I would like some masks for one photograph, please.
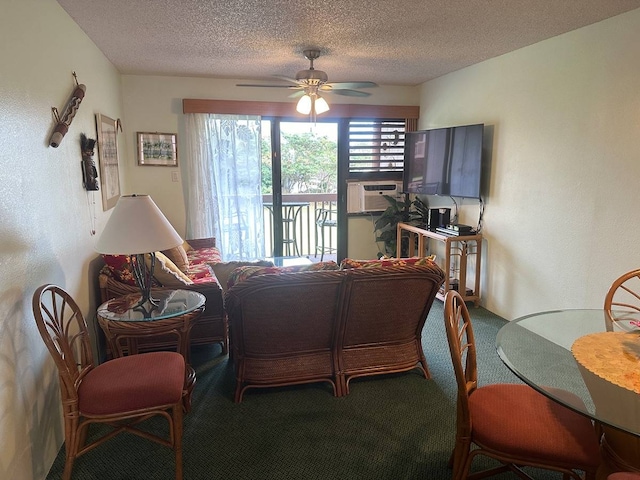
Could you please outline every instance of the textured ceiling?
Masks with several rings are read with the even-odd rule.
[[[328,73],[330,81],[373,81],[382,85],[415,85],[467,66],[640,7],[640,0],[373,0],[365,2],[329,0],[209,0],[57,0],[121,73],[229,78],[253,80],[273,80],[273,75],[294,76],[297,71],[309,67],[301,52],[306,48],[319,47],[323,54],[315,63],[315,67]]]

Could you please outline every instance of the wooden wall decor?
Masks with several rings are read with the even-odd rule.
[[[95,191],[99,190],[98,180],[98,175],[95,163],[93,159],[94,151],[94,147],[96,143],[96,139],[87,138],[83,132],[80,137],[82,161],[81,164],[83,176],[83,182],[84,188],[88,191]]]
[[[84,84],[78,84],[76,73],[72,73],[75,83],[75,87],[61,115],[59,113],[56,107],[51,107],[56,124],[49,141],[49,145],[55,148],[57,148],[66,134],[71,123],[78,109],[81,102],[85,95],[86,87]]]
[[[119,163],[117,139],[117,135],[118,129],[122,130],[121,124],[119,119],[115,120],[101,114],[96,114],[97,134],[98,148],[100,168],[100,176],[102,187],[102,194],[103,210],[106,211],[115,206],[120,195],[119,170]]]

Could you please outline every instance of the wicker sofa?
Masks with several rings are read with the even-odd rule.
[[[160,274],[164,271],[165,278],[169,277],[172,281],[158,280],[158,285],[151,290],[180,288],[198,291],[206,297],[205,310],[203,314],[195,324],[191,332],[191,345],[197,345],[215,343],[221,343],[224,355],[228,352],[228,329],[227,320],[224,309],[222,289],[210,265],[221,261],[219,252],[215,247],[215,238],[187,240],[186,244],[187,248],[185,252],[188,268],[183,266],[187,272],[184,279],[176,269],[176,264],[180,260],[167,260],[159,261],[156,266],[156,279],[161,278]],[[119,256],[103,256],[106,264],[100,271],[98,279],[102,302],[124,295],[139,292],[133,281],[130,273],[124,274],[111,264],[112,257]],[[151,338],[139,339],[139,350],[155,350],[174,346],[176,341],[174,336],[159,336]],[[107,349],[107,357],[112,354]],[[172,252],[163,252],[171,256]],[[176,270],[173,273],[165,270]]]
[[[349,394],[349,381],[356,377],[406,371],[419,368],[426,379],[430,376],[421,343],[422,328],[437,292],[444,279],[444,272],[434,263],[407,265],[401,262],[391,266],[304,272],[255,275],[231,286],[226,293],[225,300],[230,329],[231,349],[236,378],[235,402],[242,401],[243,394],[248,388],[280,386],[314,382],[329,382],[336,397]]]

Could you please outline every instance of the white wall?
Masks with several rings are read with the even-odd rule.
[[[617,276],[640,265],[640,252],[636,247],[636,239],[640,237],[640,225],[637,221],[640,204],[638,185],[640,172],[640,13],[639,9],[430,81],[422,86],[420,128],[477,123],[484,123],[494,131],[489,191],[484,216],[485,253],[482,283],[483,304],[490,310],[509,319],[537,311],[561,308],[601,308],[607,289]],[[467,202],[460,223],[474,224],[477,220],[478,206]]]
[[[36,288],[45,283],[54,283],[63,287],[76,299],[85,315],[93,317],[95,310],[95,273],[92,227],[100,232],[109,214],[102,211],[100,192],[88,193],[82,189],[80,133],[96,139],[95,112],[115,118],[122,117],[120,79],[113,67],[56,2],[36,0],[3,1],[0,19],[0,169],[0,369],[0,478],[16,480],[40,479],[45,477],[64,437],[61,419],[57,372],[36,327],[31,308],[31,297]],[[86,95],[69,131],[58,148],[48,147],[50,132],[54,126],[51,107],[63,109],[73,90],[73,70],[87,87]]]

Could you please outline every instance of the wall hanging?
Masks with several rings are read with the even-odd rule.
[[[61,115],[59,113],[56,107],[52,107],[52,111],[56,124],[49,141],[49,145],[55,148],[57,148],[66,134],[83,98],[85,97],[86,87],[84,84],[78,84],[76,73],[72,73],[75,83],[75,87]]]
[[[117,133],[119,127],[121,130],[120,120],[115,120],[100,114],[96,114],[96,119],[98,138],[98,146],[100,169],[100,175],[102,187],[102,196],[103,210],[105,211],[115,206],[120,195],[119,172],[118,162]]]
[[[81,163],[83,178],[83,185],[86,190],[91,191],[99,190],[98,181],[97,182],[98,175],[94,160],[93,161],[94,147],[97,140],[88,138],[87,138],[83,132],[80,137],[82,161]]]
[[[137,132],[138,158],[138,165],[145,166],[177,166],[177,135],[172,133],[144,132]]]

